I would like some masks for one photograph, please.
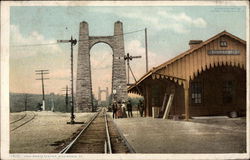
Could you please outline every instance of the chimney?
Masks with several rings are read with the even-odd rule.
[[[195,47],[203,42],[202,40],[190,40],[189,43],[190,49]]]

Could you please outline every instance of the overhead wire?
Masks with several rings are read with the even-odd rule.
[[[139,29],[141,30],[137,30],[128,32],[121,34],[119,34],[116,36],[121,35],[125,35],[134,33],[146,30],[144,29]]]
[[[24,47],[33,46],[37,46],[50,45],[55,45],[60,43],[54,42],[53,43],[49,43],[39,44],[34,44],[20,45],[9,45],[12,47]]]
[[[23,47],[36,46],[40,46],[53,45],[57,45],[61,43],[53,42],[53,43],[49,43],[39,44],[33,44],[19,45],[10,45],[10,47]],[[139,29],[141,30],[137,30],[128,32],[121,34],[110,36],[113,37],[119,36],[123,35],[132,34],[137,32],[144,31],[144,29]],[[82,42],[83,41],[89,41],[87,40],[77,40]]]

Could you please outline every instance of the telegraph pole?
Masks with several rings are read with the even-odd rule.
[[[128,85],[130,85],[129,82],[129,67],[130,69],[129,61],[132,61],[133,58],[141,58],[141,56],[130,56],[128,52],[126,56],[124,56],[124,60],[127,61],[127,70],[128,76],[127,74],[128,78],[127,76],[128,81]]]
[[[29,96],[26,92],[24,95],[24,110],[27,111],[28,105]]]
[[[55,106],[54,97],[54,93],[52,93],[54,92],[50,93],[50,97],[51,105],[51,111],[54,112],[55,110]]]
[[[41,80],[42,84],[42,109],[44,112],[45,108],[45,97],[44,84],[44,80],[48,80],[50,78],[44,78],[45,73],[46,74],[49,74],[49,70],[35,70],[35,71],[37,75],[41,75],[41,78],[39,79],[35,79],[37,80]]]
[[[145,28],[145,47],[146,61],[146,74],[148,71],[148,52],[147,39],[147,28]]]
[[[61,91],[65,91],[65,100],[66,108],[65,108],[67,113],[68,109],[68,93],[69,89],[67,84],[66,87],[66,88]]]
[[[75,124],[74,118],[75,120],[74,109],[74,96],[73,81],[73,45],[74,47],[77,43],[77,41],[75,38],[73,41],[72,35],[70,40],[59,40],[56,42],[61,43],[71,43],[71,107],[72,105],[71,110],[71,120],[70,124]]]

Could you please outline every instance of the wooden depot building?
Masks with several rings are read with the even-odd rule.
[[[205,41],[197,40],[189,40],[190,49],[180,54],[174,58],[152,69],[138,80],[135,85],[128,87],[128,92],[139,94],[144,97],[145,110],[144,115],[147,116],[155,116],[155,113],[159,115],[168,101],[165,100],[172,94],[172,104],[169,110],[169,116],[179,116],[184,118],[187,120],[193,116],[212,116],[227,115],[233,111],[245,117],[246,111],[246,41],[243,40],[225,31],[224,31]]]

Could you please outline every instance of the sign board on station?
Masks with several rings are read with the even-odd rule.
[[[208,50],[208,54],[211,55],[239,55],[240,53],[240,51],[238,50]]]

